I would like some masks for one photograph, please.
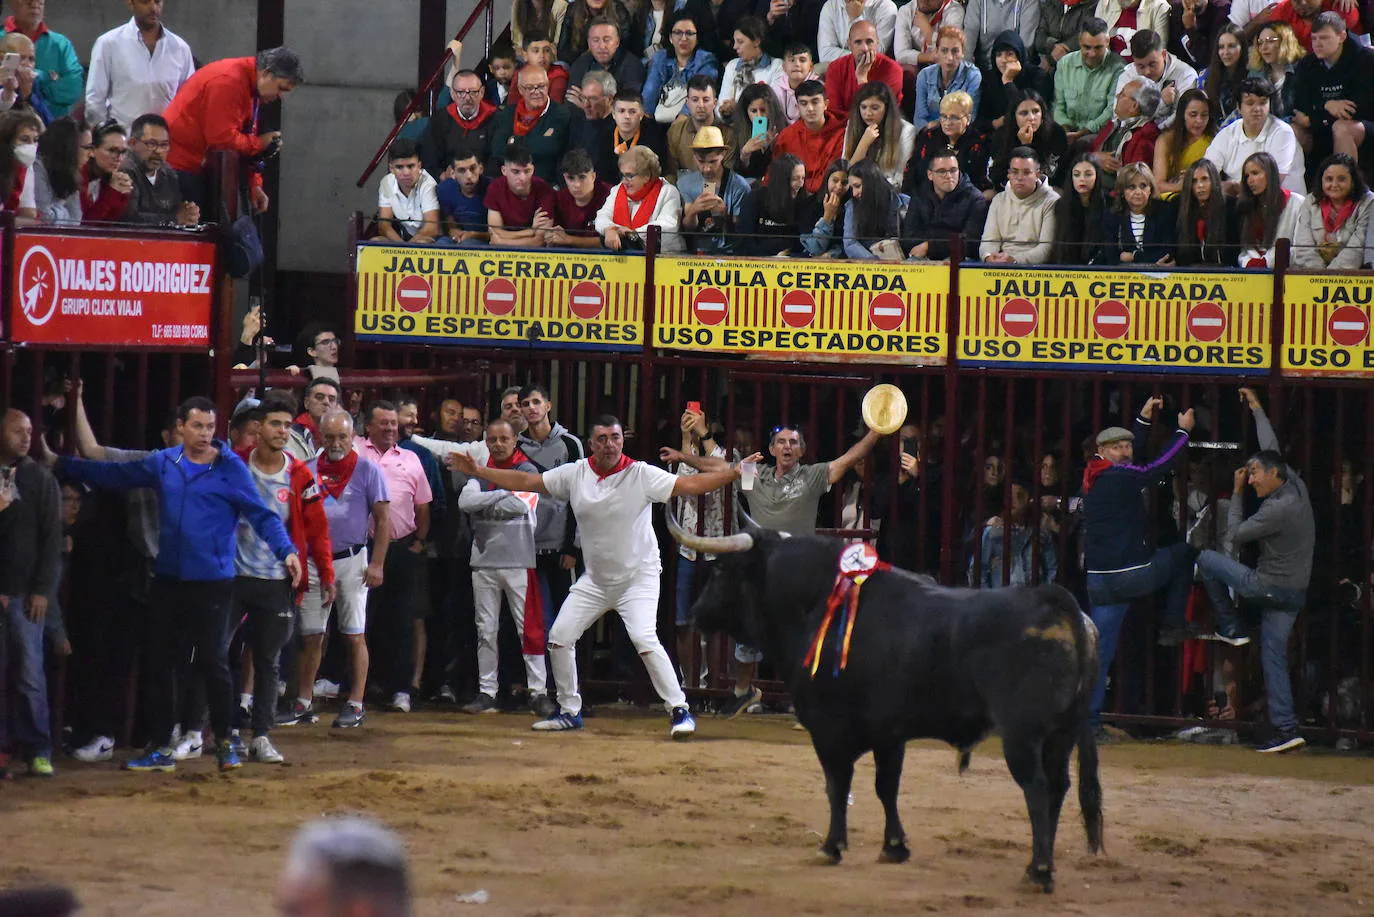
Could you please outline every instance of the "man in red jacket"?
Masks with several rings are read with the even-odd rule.
[[[208,152],[229,149],[250,160],[275,152],[281,141],[280,130],[258,134],[261,105],[280,100],[304,79],[300,59],[292,50],[282,47],[259,52],[256,58],[231,58],[207,64],[184,83],[162,114],[169,127],[171,148],[166,161],[175,170],[185,199],[197,201],[205,211],[204,167]],[[259,171],[251,175],[251,204],[255,213],[265,212],[269,205]]]
[[[774,157],[789,153],[798,157],[806,169],[805,189],[812,194],[818,193],[827,168],[836,160],[842,158],[846,119],[828,110],[824,84],[816,80],[807,80],[796,86],[795,95],[799,118],[780,133],[775,143]]]
[[[851,104],[861,85],[870,82],[884,82],[891,88],[898,103],[902,102],[903,88],[903,72],[896,61],[880,52],[877,30],[873,23],[866,20],[857,20],[850,26],[848,44],[851,54],[834,59],[827,70],[825,79],[826,95],[831,111],[844,118],[848,117]]]
[[[310,582],[308,572],[294,591],[285,569],[246,522],[240,521],[236,541],[234,600],[237,611],[247,615],[245,643],[252,647],[254,690],[251,697],[241,697],[241,706],[251,706],[251,723],[254,735],[249,751],[250,760],[265,763],[283,763],[283,756],[272,746],[268,735],[275,722],[278,690],[278,657],[294,629],[295,606],[307,589],[319,589],[325,606],[335,599],[333,554],[321,491],[310,468],[285,452],[294,415],[295,401],[283,392],[270,392],[261,406],[264,415],[257,445],[242,454],[262,500],[281,519],[300,556],[308,554],[321,582]]]

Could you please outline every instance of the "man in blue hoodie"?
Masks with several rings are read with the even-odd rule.
[[[128,770],[172,772],[175,768],[170,741],[177,705],[177,689],[188,689],[191,676],[203,680],[212,727],[218,741],[217,760],[222,772],[242,765],[229,740],[235,696],[227,658],[237,522],[241,514],[288,569],[294,587],[301,583],[301,560],[279,516],[264,504],[245,464],[225,442],[214,439],[215,405],[208,398],[192,397],[179,406],[176,425],[183,445],[158,451],[139,462],[97,462],[62,456],[57,466],[68,478],[115,490],[149,487],[160,495],[160,533],[151,600],[147,660],[152,686],[151,729],[156,741],[143,756],[125,763]]]
[[[1192,408],[1177,415],[1178,428],[1154,460],[1144,465],[1132,465],[1134,441],[1138,438],[1144,443],[1162,398],[1149,398],[1134,423],[1135,432],[1109,426],[1097,435],[1097,450],[1083,476],[1084,556],[1091,616],[1098,629],[1100,668],[1091,706],[1094,718],[1098,718],[1104,701],[1107,671],[1115,657],[1121,628],[1132,601],[1165,590],[1165,604],[1158,644],[1173,647],[1190,637],[1185,619],[1187,601],[1197,552],[1184,541],[1151,550],[1149,543],[1149,516],[1145,491],[1162,486],[1187,450],[1189,434],[1195,422]]]

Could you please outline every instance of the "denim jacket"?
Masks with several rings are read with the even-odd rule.
[[[685,83],[693,77],[704,74],[719,81],[721,69],[716,57],[710,52],[698,49],[685,68],[678,68],[675,54],[672,49],[663,49],[656,53],[649,64],[642,92],[642,96],[646,112],[652,118],[663,87],[676,77]],[[681,113],[686,114],[685,103]]]

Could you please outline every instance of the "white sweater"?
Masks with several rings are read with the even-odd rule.
[[[1043,264],[1049,260],[1053,245],[1055,232],[1055,204],[1060,195],[1043,181],[1033,193],[1024,199],[1017,198],[1010,187],[996,194],[990,206],[979,251],[981,259],[985,260],[994,253],[1005,252],[1018,264]]]
[[[682,206],[680,194],[675,187],[665,181],[648,224],[659,226],[662,233],[660,250],[664,252],[685,252],[685,244],[679,232]],[[621,186],[615,186],[595,217],[595,230],[603,236],[610,226],[619,226],[613,219],[615,203]],[[643,204],[630,201],[628,205],[632,216],[636,215]],[[628,230],[629,226],[619,228]]]
[[[1275,248],[1279,239],[1293,239],[1298,216],[1305,201],[1304,195],[1293,192],[1279,217],[1274,240],[1274,246],[1262,251],[1256,248],[1247,248],[1242,251],[1238,260],[1238,265],[1244,268],[1251,259],[1262,258],[1266,267],[1274,268]]]
[[[854,21],[867,20],[874,24],[878,35],[879,51],[891,58],[893,51],[898,9],[893,0],[865,0],[863,11],[857,19],[850,19],[847,12],[845,0],[826,0],[820,12],[818,31],[818,49],[821,63],[826,64],[849,53],[848,40],[850,28]]]

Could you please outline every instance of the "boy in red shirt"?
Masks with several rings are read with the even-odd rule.
[[[544,246],[545,233],[554,229],[555,193],[548,183],[535,176],[531,152],[522,144],[512,143],[505,148],[501,176],[492,182],[484,197],[492,245],[533,247]]]
[[[553,247],[602,248],[600,238],[594,227],[596,215],[612,190],[607,183],[598,179],[590,156],[583,149],[573,149],[564,155],[559,166],[565,184],[555,194],[554,229],[545,233],[545,244]]]

